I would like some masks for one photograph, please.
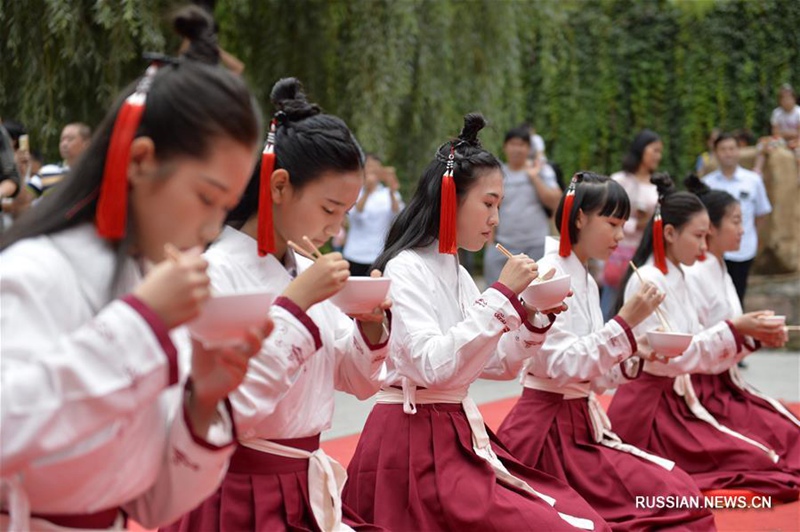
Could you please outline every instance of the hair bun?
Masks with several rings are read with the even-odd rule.
[[[321,112],[321,108],[316,104],[309,102],[303,90],[301,82],[297,79],[292,77],[279,80],[273,87],[270,97],[273,104],[278,111],[284,112],[289,121],[298,121],[308,117],[316,115]]]
[[[183,37],[194,40],[203,35],[203,33],[213,31],[213,19],[210,14],[200,7],[195,5],[189,5],[176,12],[173,19],[173,26],[176,32]]]
[[[180,55],[188,59],[207,64],[215,65],[219,64],[219,50],[214,32],[214,20],[210,13],[201,7],[194,5],[189,5],[177,11],[173,17],[173,27],[178,34],[189,41],[189,48]]]
[[[698,196],[701,196],[711,191],[710,187],[701,181],[696,174],[692,173],[684,179],[684,184],[688,191],[693,193]]]
[[[478,138],[478,134],[488,123],[481,113],[470,113],[464,116],[464,125],[458,137],[458,139],[476,148],[482,147]]]
[[[651,176],[650,182],[657,187],[659,198],[663,198],[673,193],[677,190],[673,181],[668,173],[656,173]]]

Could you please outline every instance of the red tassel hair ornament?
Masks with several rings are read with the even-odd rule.
[[[569,233],[569,224],[574,200],[577,178],[573,176],[565,197],[561,215],[559,249],[559,255],[562,257],[569,257],[572,251],[571,241]]]
[[[663,228],[663,223],[660,210],[660,201],[656,207],[653,226],[653,250],[654,264],[665,276],[668,272],[665,251]]]
[[[100,186],[99,195],[95,216],[95,221],[98,233],[101,237],[112,240],[120,240],[125,237],[128,213],[128,167],[130,163],[131,145],[140,124],[145,107],[146,97],[158,68],[156,64],[152,64],[146,71],[145,75],[138,84],[135,92],[126,98],[119,111],[113,127],[104,166],[103,180]]]
[[[454,179],[454,163],[455,149],[454,144],[451,144],[451,150],[446,165],[446,169],[442,178],[441,193],[440,216],[439,239],[439,252],[442,253],[455,255],[457,252],[456,233],[457,217],[457,206],[456,189]]]
[[[274,170],[276,156],[275,149],[277,118],[272,119],[265,146],[262,152],[261,167],[260,172],[257,237],[258,253],[260,257],[275,252],[275,244],[273,220],[273,204],[271,190],[271,177]]]

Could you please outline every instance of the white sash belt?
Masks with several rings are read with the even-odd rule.
[[[737,367],[735,365],[729,369],[729,374],[734,384],[741,389],[767,402],[778,412],[787,418],[799,428],[800,428],[800,420],[787,410],[782,403],[773,398],[763,394],[759,391],[744,381],[740,374]]]
[[[0,506],[8,509],[8,526],[7,530],[13,531],[20,530],[30,530],[30,508],[27,494],[21,484],[19,474],[12,477],[6,477],[0,478]]]
[[[618,451],[625,452],[651,462],[669,471],[673,469],[676,464],[672,461],[647,452],[632,445],[624,443],[611,429],[611,423],[595,394],[590,389],[590,383],[572,383],[562,386],[558,386],[550,379],[546,379],[527,374],[524,379],[524,387],[563,395],[565,400],[586,398],[595,442]]]
[[[309,460],[308,478],[309,488],[309,497],[314,517],[320,529],[326,532],[342,532],[353,531],[350,527],[342,522],[342,507],[341,494],[347,478],[346,470],[338,462],[326,455],[321,448],[312,452],[283,445],[271,441],[260,439],[255,439],[238,442],[242,445],[254,450],[283,457]]]
[[[774,463],[778,463],[779,457],[775,451],[756,441],[719,423],[705,408],[701,403],[696,395],[695,391],[691,382],[691,377],[688,373],[674,378],[674,383],[673,388],[676,394],[682,397],[693,414],[699,419],[711,425],[718,430],[726,434],[739,439],[760,449],[766,453]]]
[[[503,483],[531,494],[543,500],[551,506],[555,506],[555,499],[539,492],[534,489],[526,482],[512,475],[493,451],[484,421],[476,404],[467,394],[467,389],[448,391],[417,390],[415,386],[404,379],[402,391],[394,388],[388,388],[380,390],[376,397],[378,403],[387,404],[403,404],[405,414],[416,414],[416,404],[444,403],[449,404],[461,404],[467,418],[471,431],[474,452],[491,466],[498,480]],[[579,518],[558,512],[560,517],[574,527],[586,530],[594,530],[594,525],[591,520]]]

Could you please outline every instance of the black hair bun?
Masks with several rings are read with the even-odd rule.
[[[188,59],[208,64],[215,65],[219,63],[219,49],[214,31],[215,23],[211,14],[201,7],[194,5],[189,5],[178,10],[173,17],[173,27],[178,34],[190,41],[190,46],[182,55]]]
[[[183,37],[193,40],[197,39],[206,32],[213,32],[214,22],[212,17],[201,7],[194,5],[189,5],[177,11],[173,19],[173,26],[176,32]]]
[[[659,198],[663,198],[677,191],[674,183],[668,173],[656,173],[651,176],[650,182],[656,185],[658,192]]]
[[[685,178],[684,183],[688,191],[693,193],[698,196],[701,196],[711,191],[711,190],[706,184],[702,182],[698,176],[693,173]]]
[[[278,111],[282,111],[286,116],[289,121],[298,121],[320,113],[321,109],[317,104],[309,102],[303,90],[301,82],[297,79],[292,77],[279,80],[273,87],[270,97],[273,104]]]
[[[458,137],[462,141],[473,147],[479,148],[482,147],[478,138],[478,134],[487,124],[486,119],[479,113],[470,113],[464,116],[464,125]]]

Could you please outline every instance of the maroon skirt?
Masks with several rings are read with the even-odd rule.
[[[346,503],[365,519],[393,530],[458,531],[483,530],[567,530],[571,528],[556,512],[591,520],[596,530],[608,530],[608,526],[592,507],[566,484],[550,476],[522,465],[489,433],[495,453],[513,475],[528,482],[535,490],[557,499],[555,509],[541,499],[529,493],[500,484],[488,463],[473,452],[470,425],[460,404],[417,404],[417,413],[413,415],[404,414],[402,405],[377,404],[369,416],[348,469],[348,479],[343,498]]]
[[[698,397],[705,408],[721,423],[738,432],[758,441],[762,441],[777,452],[781,459],[784,468],[800,476],[800,427],[773,407],[769,402],[741,388],[734,383],[728,371],[718,375],[692,375],[692,382]]]
[[[683,399],[673,391],[673,378],[656,376],[643,372],[640,378],[621,386],[614,396],[608,413],[615,431],[624,441],[674,461],[693,478],[701,490],[730,489],[743,489],[770,496],[779,501],[794,501],[800,492],[800,479],[784,469],[780,463],[774,463],[764,451],[735,437],[726,434],[694,416]]]
[[[308,481],[308,460],[282,457],[239,446],[232,457],[228,471],[219,489],[198,507],[171,525],[160,530],[172,532],[221,531],[243,530],[261,532],[290,531],[319,531],[309,500]],[[319,448],[319,434],[313,437],[285,440],[271,440],[277,443],[313,452]],[[370,531],[383,529],[366,523],[348,508],[343,506],[343,521],[356,530]]]
[[[529,466],[543,471],[569,484],[617,531],[636,531],[656,529],[679,529],[689,531],[707,531],[715,529],[713,515],[709,509],[692,509],[648,508],[642,502],[637,506],[636,497],[664,496],[673,498],[684,497],[701,497],[701,492],[689,475],[676,467],[670,472],[658,465],[625,452],[609,448],[594,441],[587,399],[565,400],[561,394],[525,388],[519,400],[505,419],[498,432],[498,436],[518,459]]]

